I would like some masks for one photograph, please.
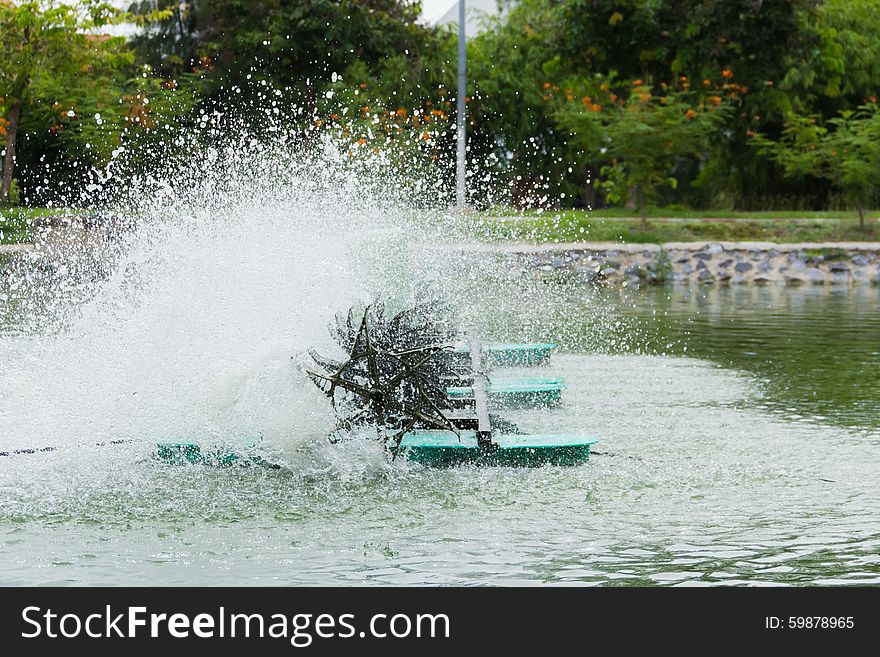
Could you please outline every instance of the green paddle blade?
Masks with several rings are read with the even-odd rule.
[[[478,446],[475,432],[462,432],[460,438],[450,431],[411,431],[401,440],[400,453],[410,460],[429,466],[446,467],[466,464],[500,466],[533,467],[547,465],[575,465],[586,462],[589,458],[591,445],[597,443],[594,438],[572,435],[501,435],[493,438],[497,446],[486,448]]]
[[[562,392],[566,387],[563,379],[555,377],[499,378],[492,377],[486,389],[490,400],[496,408],[522,408],[552,406],[560,403],[562,399]],[[469,386],[454,386],[447,388],[447,394],[450,399],[470,399],[473,394],[473,389]]]

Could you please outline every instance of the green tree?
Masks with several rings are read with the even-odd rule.
[[[224,0],[192,0],[184,4],[173,0],[140,0],[131,6],[130,11],[143,14],[167,9],[162,20],[156,21],[134,38],[135,51],[162,76],[178,80],[195,72],[200,79],[201,108],[234,108],[247,119],[238,126],[259,134],[261,113],[267,86],[283,94],[275,99],[284,118],[308,135],[316,128],[337,130],[345,137],[350,137],[358,153],[368,144],[370,150],[386,143],[386,138],[396,135],[400,144],[431,143],[431,150],[446,150],[448,137],[434,129],[447,115],[453,102],[454,68],[448,66],[456,51],[449,30],[425,27],[419,20],[420,4],[406,0]],[[426,129],[433,135],[430,140],[421,139]]]
[[[99,82],[88,84],[106,75],[105,64],[122,55],[120,50],[121,40],[94,35],[94,31],[119,20],[123,15],[109,3],[90,0],[63,3],[58,1],[42,0],[18,4],[0,3],[0,40],[4,45],[4,56],[0,61],[0,95],[4,100],[5,151],[0,200],[8,200],[14,174],[18,136],[25,110],[39,107],[48,114],[56,114],[51,124],[58,127],[83,116],[73,108],[73,99],[89,96],[94,101],[87,109],[94,116],[101,113],[93,110],[102,105],[113,106],[106,94],[107,88]],[[47,97],[57,99],[46,105]]]
[[[787,176],[798,179],[824,178],[842,193],[845,203],[857,210],[861,227],[865,225],[864,212],[870,203],[875,200],[880,189],[880,107],[872,102],[855,110],[845,110],[824,125],[814,116],[791,115],[780,139],[774,140],[760,133],[753,136],[752,145],[782,166]]]
[[[780,82],[779,88],[791,96],[793,110],[803,113],[818,112],[829,118],[842,109],[855,108],[871,96],[876,96],[880,85],[880,42],[875,38],[880,25],[880,3],[857,0],[825,0],[816,6],[815,11],[804,15],[802,26],[803,39],[809,41],[811,47],[801,52],[805,56],[794,62]]]
[[[523,0],[469,45],[469,70],[472,74],[474,134],[481,143],[496,146],[516,181],[531,181],[549,176],[557,190],[571,199],[573,190],[583,202],[591,198],[589,179],[596,179],[598,172],[580,144],[572,143],[543,97],[568,80],[593,76],[674,81],[683,76],[699,89],[705,79],[716,80],[723,71],[733,72],[739,84],[740,111],[726,113],[727,128],[723,139],[708,151],[714,176],[699,190],[700,198],[720,196],[728,187],[750,194],[764,178],[761,168],[771,166],[747,147],[746,132],[751,129],[780,129],[785,112],[790,110],[790,93],[778,87],[790,67],[806,59],[806,52],[815,47],[819,37],[805,27],[814,19],[814,0],[681,0],[677,2],[650,0]]]
[[[178,69],[207,64],[218,85],[238,84],[244,86],[247,80],[254,78],[269,80],[277,89],[292,88],[315,96],[315,89],[334,73],[343,73],[353,62],[361,62],[374,71],[387,58],[397,55],[417,56],[431,45],[431,37],[438,32],[419,24],[420,4],[401,0],[300,0],[295,3],[276,0],[192,0],[184,4],[171,0],[139,0],[130,7],[136,13],[164,12],[162,20],[155,21],[135,39],[136,45],[151,66]]]
[[[601,184],[611,202],[623,203],[631,198],[645,223],[647,219],[647,207],[656,200],[659,190],[664,187],[676,188],[679,182],[673,174],[675,168],[683,159],[697,157],[705,154],[731,112],[732,101],[722,95],[732,83],[724,82],[712,91],[698,94],[685,87],[672,88],[667,84],[661,84],[661,93],[654,94],[651,86],[639,79],[623,84],[613,84],[599,76],[579,84],[573,83],[559,90],[557,120],[592,158],[603,163]]]
[[[511,202],[521,206],[555,204],[550,199],[578,199],[589,203],[591,188],[586,184],[592,173],[587,165],[583,167],[578,148],[567,140],[565,132],[559,129],[547,100],[548,89],[572,75],[572,61],[561,58],[558,50],[566,5],[546,0],[523,0],[515,5],[505,17],[490,20],[486,30],[468,43],[469,103],[469,149],[473,158],[495,165],[497,172],[510,180]]]

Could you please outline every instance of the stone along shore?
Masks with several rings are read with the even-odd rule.
[[[542,272],[573,272],[594,283],[645,283],[793,285],[825,285],[880,284],[880,242],[778,244],[766,242],[737,242],[645,244],[584,243],[534,245],[505,245],[502,250],[528,258],[532,266]]]

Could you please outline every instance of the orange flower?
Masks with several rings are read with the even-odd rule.
[[[403,108],[398,108],[396,111],[396,115],[399,117],[405,117],[407,114],[407,110]]]
[[[692,109],[688,109],[685,114],[686,118],[691,119],[695,118],[697,116],[697,112]]]
[[[640,79],[637,79],[632,82],[633,86],[641,86],[643,83],[644,82]]]
[[[710,96],[708,100],[714,105],[720,105],[722,101],[722,97],[715,95],[711,96]]]
[[[709,86],[711,83],[709,79],[705,79],[704,78],[703,83],[705,86]]]
[[[546,90],[550,89],[552,85],[548,82],[544,82],[542,86],[542,89]]]
[[[679,81],[682,82],[687,82],[688,80],[687,76],[683,75],[679,77]]]
[[[724,69],[721,74],[723,78],[728,79],[732,78],[734,74],[733,73],[730,69]]]
[[[426,141],[430,140],[430,136],[428,132],[427,131],[422,133],[421,138],[422,140]]]
[[[584,105],[588,105],[592,103],[592,100],[590,96],[586,96],[582,97],[581,101]]]
[[[595,112],[599,112],[602,110],[602,106],[598,104],[592,104],[590,107],[591,111]]]
[[[368,141],[364,138],[360,138],[355,142],[359,145],[365,145],[367,142]]]

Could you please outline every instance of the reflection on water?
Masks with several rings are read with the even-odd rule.
[[[811,286],[807,287],[755,286],[660,286],[638,289],[628,288],[594,289],[569,278],[544,280],[536,289],[522,288],[513,295],[507,290],[487,300],[486,321],[481,330],[513,340],[542,339],[558,341],[564,349],[578,353],[635,353],[699,357],[726,368],[748,373],[753,383],[748,405],[783,413],[792,419],[831,423],[857,430],[876,431],[880,423],[880,286]],[[514,295],[521,303],[508,303]]]
[[[674,354],[685,353],[748,372],[759,380],[760,405],[783,413],[792,418],[829,422],[857,429],[876,430],[880,425],[880,288],[874,286],[789,288],[752,286],[726,287],[704,286],[695,290],[684,288],[654,288],[631,295],[629,308],[638,319],[650,344]]]

